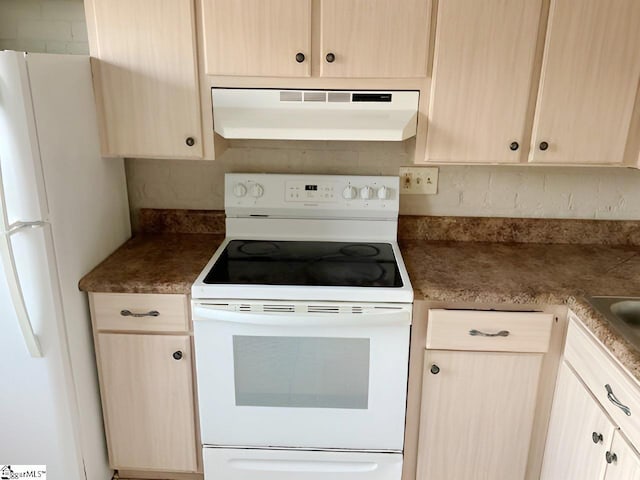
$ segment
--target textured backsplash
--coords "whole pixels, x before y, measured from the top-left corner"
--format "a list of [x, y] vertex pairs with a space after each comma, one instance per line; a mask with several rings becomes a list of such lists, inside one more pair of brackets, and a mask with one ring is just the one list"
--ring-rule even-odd
[[[517, 166], [446, 166], [440, 168], [438, 195], [401, 196], [401, 214], [426, 215], [545, 218], [622, 219], [640, 220], [640, 171], [624, 168], [600, 168]], [[411, 145], [394, 143], [234, 141], [221, 158], [215, 161], [175, 161], [128, 159], [126, 165], [131, 208], [134, 213], [140, 208], [224, 209], [223, 174], [229, 172], [313, 173], [334, 174], [397, 175], [400, 166], [411, 164]]]

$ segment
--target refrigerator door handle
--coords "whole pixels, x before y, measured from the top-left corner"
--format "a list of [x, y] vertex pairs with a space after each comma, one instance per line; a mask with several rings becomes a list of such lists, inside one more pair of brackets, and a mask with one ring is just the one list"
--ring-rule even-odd
[[46, 222], [42, 221], [24, 222], [20, 221], [14, 223], [9, 226], [8, 233], [10, 235], [22, 229], [29, 228], [37, 228], [46, 225]]
[[8, 234], [0, 234], [0, 254], [9, 290], [22, 334], [28, 350], [32, 357], [43, 357], [38, 340], [34, 332], [26, 306], [19, 279], [11, 244], [11, 240]]
[[38, 340], [34, 332], [26, 306], [17, 271], [10, 235], [23, 228], [40, 226], [41, 222], [18, 222], [10, 226], [8, 225], [6, 205], [3, 186], [1, 168], [0, 169], [0, 260], [2, 263], [8, 287], [22, 334], [29, 352], [32, 357], [43, 357]]

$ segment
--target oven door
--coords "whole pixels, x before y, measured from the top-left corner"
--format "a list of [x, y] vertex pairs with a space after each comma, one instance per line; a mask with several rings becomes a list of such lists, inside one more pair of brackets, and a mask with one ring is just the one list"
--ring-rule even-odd
[[194, 302], [193, 314], [202, 445], [228, 446], [401, 451], [403, 447], [411, 306], [358, 306], [358, 313], [334, 313], [346, 311], [344, 305], [336, 307], [297, 305], [271, 305], [267, 306], [222, 304], [215, 305]]

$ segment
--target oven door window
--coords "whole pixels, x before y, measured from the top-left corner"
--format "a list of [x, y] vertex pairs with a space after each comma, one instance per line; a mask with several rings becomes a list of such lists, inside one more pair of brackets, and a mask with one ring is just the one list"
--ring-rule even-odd
[[370, 340], [366, 338], [304, 337], [274, 336], [233, 336], [235, 398], [236, 406], [305, 408], [367, 409], [369, 392]]

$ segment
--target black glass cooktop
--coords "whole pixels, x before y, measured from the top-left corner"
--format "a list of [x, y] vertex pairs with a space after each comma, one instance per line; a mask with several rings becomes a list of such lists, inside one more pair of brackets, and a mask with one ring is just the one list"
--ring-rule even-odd
[[279, 241], [231, 240], [203, 281], [207, 284], [281, 285], [296, 286], [337, 286], [360, 287], [403, 287], [402, 280], [391, 245], [383, 243], [355, 243], [320, 241]]

